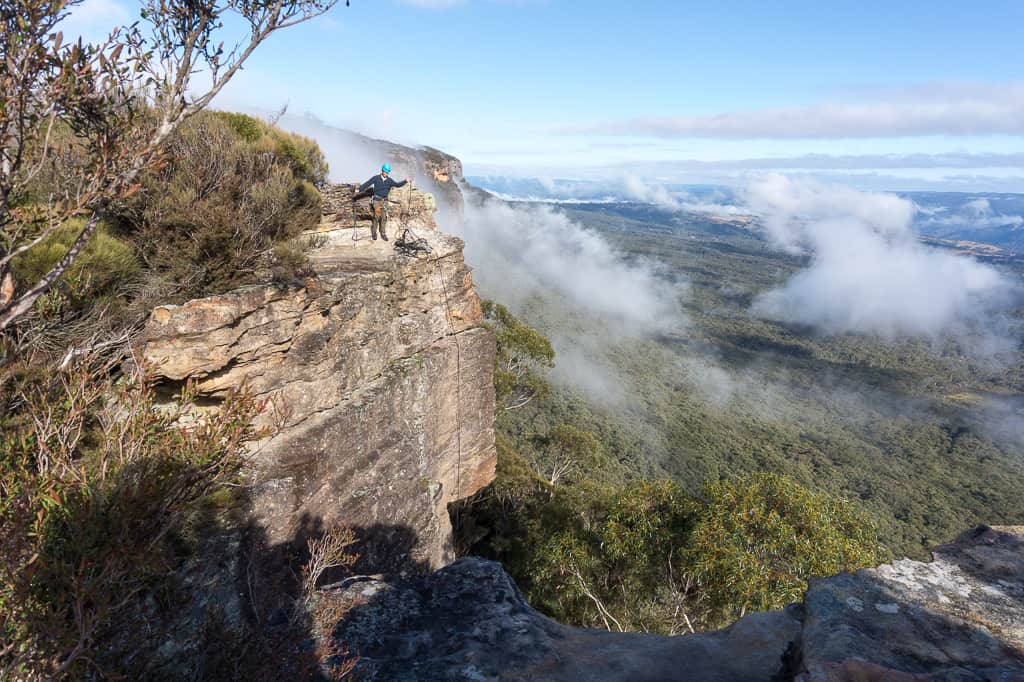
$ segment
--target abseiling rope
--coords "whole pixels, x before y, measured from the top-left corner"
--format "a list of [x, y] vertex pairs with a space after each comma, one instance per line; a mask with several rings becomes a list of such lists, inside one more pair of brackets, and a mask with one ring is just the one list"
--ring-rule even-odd
[[[456, 476], [456, 491], [455, 500], [460, 499], [461, 491], [462, 447], [461, 433], [462, 429], [461, 396], [461, 346], [457, 334], [454, 329], [453, 318], [451, 311], [448, 291], [440, 256], [436, 260], [437, 267], [441, 281], [445, 300], [446, 318], [449, 330], [456, 347], [456, 362], [457, 372], [456, 397], [457, 401], [456, 410], [457, 469]], [[459, 516], [456, 515], [454, 527], [456, 537], [459, 526]]]
[[356, 207], [356, 200], [357, 199], [353, 198], [351, 203], [352, 215], [352, 241], [355, 242], [359, 241], [357, 234]]

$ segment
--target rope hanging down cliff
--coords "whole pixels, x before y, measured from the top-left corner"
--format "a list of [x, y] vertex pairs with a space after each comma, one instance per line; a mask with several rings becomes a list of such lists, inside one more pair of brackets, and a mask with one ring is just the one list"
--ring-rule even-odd
[[[454, 341], [456, 349], [456, 434], [457, 456], [456, 489], [453, 499], [458, 500], [461, 495], [462, 443], [461, 437], [462, 431], [461, 390], [462, 386], [461, 373], [461, 347], [458, 335], [455, 330], [450, 304], [450, 299], [440, 256], [435, 261], [440, 278], [444, 295], [446, 316], [450, 336]], [[459, 519], [457, 515], [453, 522], [454, 535], [458, 536], [459, 524]]]
[[[461, 344], [455, 329], [448, 288], [440, 256], [435, 261], [437, 273], [441, 283], [445, 307], [445, 317], [449, 335], [454, 340], [456, 351], [456, 437], [457, 459], [455, 500], [460, 499], [461, 493], [462, 452], [462, 395]], [[409, 225], [411, 214], [411, 187], [407, 194], [402, 233], [394, 243], [394, 249], [404, 255], [415, 257], [420, 253], [430, 254], [432, 250], [427, 240], [417, 235]], [[352, 199], [352, 241], [360, 241], [356, 234], [356, 221], [355, 202], [370, 195], [372, 190], [368, 192], [357, 192]], [[457, 516], [453, 525], [457, 535], [459, 524]]]
[[[460, 499], [461, 493], [462, 452], [462, 399], [461, 345], [454, 324], [454, 317], [451, 310], [450, 297], [443, 267], [441, 263], [442, 256], [438, 256], [435, 260], [436, 269], [441, 283], [445, 307], [445, 315], [449, 336], [454, 340], [456, 351], [456, 442], [457, 452], [455, 500]], [[394, 243], [394, 249], [404, 255], [415, 257], [420, 253], [430, 254], [432, 250], [426, 239], [418, 236], [409, 225], [411, 213], [411, 198], [412, 192], [411, 187], [407, 193], [402, 232]], [[459, 519], [457, 515], [453, 523], [453, 528], [457, 537], [459, 528]]]

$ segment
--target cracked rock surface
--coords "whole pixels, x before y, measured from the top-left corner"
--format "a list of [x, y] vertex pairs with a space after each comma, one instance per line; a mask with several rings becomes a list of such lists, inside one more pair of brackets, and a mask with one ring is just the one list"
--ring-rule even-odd
[[675, 637], [630, 633], [613, 633], [564, 626], [534, 611], [498, 563], [468, 557], [434, 574], [392, 584], [376, 581], [353, 583], [339, 595], [351, 609], [335, 631], [335, 638], [358, 657], [357, 679], [406, 681], [421, 680], [569, 680], [587, 682], [682, 680], [737, 681], [766, 680], [783, 667], [783, 653], [799, 631], [798, 609], [751, 615], [733, 626], [715, 633]]

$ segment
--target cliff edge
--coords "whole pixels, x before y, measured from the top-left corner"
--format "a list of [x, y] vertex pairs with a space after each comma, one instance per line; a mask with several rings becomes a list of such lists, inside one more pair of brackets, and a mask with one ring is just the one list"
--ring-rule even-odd
[[454, 558], [447, 503], [471, 495], [493, 480], [495, 463], [493, 366], [495, 348], [492, 334], [483, 327], [480, 302], [462, 254], [462, 241], [436, 230], [433, 196], [408, 187], [392, 192], [391, 240], [405, 227], [412, 227], [431, 251], [402, 256], [390, 242], [370, 240], [366, 201], [353, 210], [350, 186], [341, 185], [326, 191], [323, 223], [315, 230], [320, 244], [309, 256], [316, 274], [301, 286], [267, 284], [154, 310], [148, 322], [143, 356], [168, 392], [187, 381], [194, 381], [202, 397], [213, 405], [229, 391], [244, 386], [269, 403], [259, 422], [278, 431], [254, 448], [247, 475], [252, 486], [252, 513], [272, 544], [336, 525], [352, 526], [362, 538], [363, 566], [380, 570], [440, 568]]

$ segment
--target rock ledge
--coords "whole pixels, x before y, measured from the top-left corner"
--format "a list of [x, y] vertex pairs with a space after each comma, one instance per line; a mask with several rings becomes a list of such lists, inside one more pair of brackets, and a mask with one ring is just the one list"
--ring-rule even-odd
[[783, 611], [749, 615], [723, 631], [675, 637], [604, 632], [563, 626], [534, 611], [499, 564], [475, 558], [463, 559], [431, 575], [392, 582], [364, 580], [324, 594], [349, 610], [335, 630], [335, 638], [360, 659], [357, 670], [360, 680], [563, 680], [567, 681], [742, 680], [825, 682], [942, 680], [1024, 682], [1024, 528], [993, 528], [982, 526], [962, 534], [955, 542], [937, 549], [932, 563], [902, 560], [875, 568], [813, 581], [802, 605], [792, 605]]

